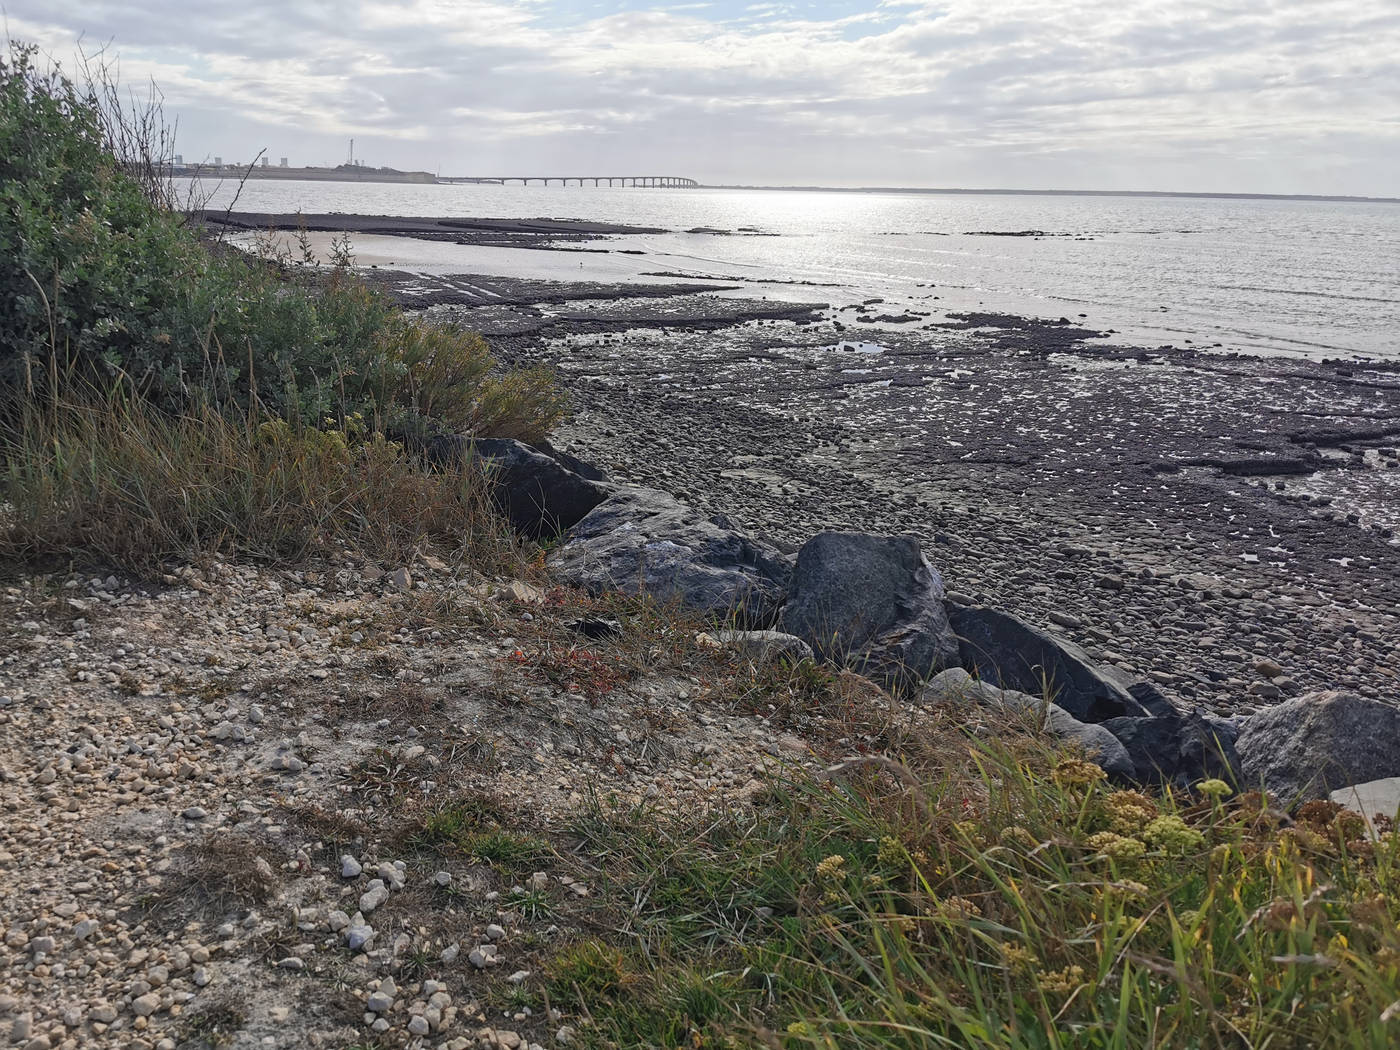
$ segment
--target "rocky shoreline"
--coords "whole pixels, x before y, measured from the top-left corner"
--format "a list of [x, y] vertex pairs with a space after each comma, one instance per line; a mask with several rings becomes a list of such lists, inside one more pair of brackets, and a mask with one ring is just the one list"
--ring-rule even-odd
[[[0, 1037], [19, 1047], [344, 1046], [370, 1038], [384, 1045], [499, 1050], [571, 1045], [589, 1016], [520, 1005], [554, 950], [597, 927], [596, 870], [540, 845], [597, 798], [658, 813], [752, 806], [775, 774], [813, 776], [850, 753], [882, 752], [891, 732], [924, 733], [932, 713], [953, 711], [960, 731], [1017, 723], [1077, 743], [1116, 780], [1190, 788], [1204, 776], [1268, 785], [1285, 803], [1395, 776], [1400, 737], [1394, 657], [1400, 554], [1372, 497], [1400, 475], [1388, 443], [1400, 403], [1393, 371], [1378, 366], [1284, 363], [1102, 346], [1071, 324], [985, 317], [915, 332], [866, 310], [716, 296], [712, 287], [563, 285], [484, 278], [385, 277], [404, 301], [482, 329], [506, 359], [554, 364], [574, 394], [577, 413], [555, 448], [477, 443], [496, 468], [502, 505], [519, 532], [542, 537], [569, 526], [547, 556], [552, 576], [584, 591], [481, 578], [429, 556], [388, 571], [348, 548], [328, 563], [277, 570], [214, 561], [148, 582], [61, 572], [5, 580], [0, 605]], [[851, 673], [836, 675], [845, 714], [749, 705], [730, 688], [767, 662], [811, 655], [889, 684], [902, 704]], [[701, 633], [602, 590], [638, 586], [707, 614], [746, 609], [749, 621]], [[485, 845], [439, 852], [422, 836], [458, 798], [481, 800]], [[1357, 787], [1358, 805], [1394, 810], [1394, 780]], [[429, 452], [460, 456], [468, 443], [448, 440]]]
[[[792, 558], [761, 538], [744, 534], [727, 516], [695, 509], [654, 488], [610, 481], [595, 466], [547, 446], [460, 437], [428, 446], [433, 460], [482, 461], [491, 474], [495, 499], [517, 532], [533, 537], [559, 537], [545, 560], [554, 579], [592, 594], [628, 593], [726, 627], [713, 644], [760, 654], [761, 660], [819, 661], [838, 671], [857, 673], [913, 709], [950, 708], [964, 715], [980, 705], [1028, 719], [1040, 730], [1076, 745], [1110, 776], [1124, 783], [1189, 791], [1206, 779], [1240, 791], [1258, 788], [1286, 808], [1346, 792], [1378, 794], [1385, 800], [1373, 815], [1394, 816], [1391, 798], [1400, 806], [1400, 707], [1335, 689], [1310, 693], [1247, 716], [1221, 717], [1173, 699], [1153, 682], [1122, 667], [1101, 666], [1075, 643], [995, 608], [950, 595], [915, 537], [827, 530], [809, 538]], [[1252, 670], [1278, 687], [1284, 668], [1260, 659]]]
[[[1062, 632], [1107, 664], [1147, 677], [1174, 696], [1229, 716], [1311, 690], [1345, 688], [1373, 698], [1394, 698], [1400, 551], [1393, 539], [1400, 492], [1400, 375], [1395, 364], [1280, 360], [1103, 345], [1069, 324], [986, 318], [975, 328], [908, 331], [856, 320], [880, 307], [837, 309], [718, 297], [682, 287], [654, 297], [607, 296], [596, 284], [574, 300], [565, 284], [528, 307], [458, 303], [437, 307], [443, 314], [484, 331], [507, 360], [553, 364], [571, 390], [577, 410], [560, 443], [626, 480], [658, 487], [735, 520], [789, 550], [817, 531], [837, 529], [916, 535], [954, 592]], [[1278, 675], [1260, 675], [1260, 663], [1281, 667]]]

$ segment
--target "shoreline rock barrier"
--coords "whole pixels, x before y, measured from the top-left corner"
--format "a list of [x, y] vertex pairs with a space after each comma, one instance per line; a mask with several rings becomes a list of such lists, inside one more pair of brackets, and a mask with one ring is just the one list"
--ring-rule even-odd
[[[706, 514], [657, 489], [606, 482], [598, 468], [548, 447], [450, 437], [428, 452], [431, 460], [474, 453], [487, 463], [496, 486], [496, 498], [518, 531], [533, 538], [560, 536], [547, 561], [562, 581], [589, 591], [646, 593], [717, 621], [714, 644], [739, 646], [762, 660], [811, 658], [864, 676], [901, 697], [917, 696], [925, 702], [981, 704], [1038, 716], [1045, 732], [1080, 745], [1114, 780], [1188, 790], [1204, 779], [1223, 779], [1238, 791], [1260, 787], [1286, 806], [1330, 796], [1400, 776], [1400, 708], [1349, 693], [1322, 692], [1302, 696], [1243, 718], [1223, 719], [1198, 709], [1183, 709], [1151, 682], [1131, 680], [1116, 668], [1096, 666], [1079, 645], [1003, 611], [953, 600], [914, 537], [845, 532], [819, 532], [794, 557], [737, 529], [723, 514]], [[733, 630], [735, 626], [779, 629], [757, 632]]]

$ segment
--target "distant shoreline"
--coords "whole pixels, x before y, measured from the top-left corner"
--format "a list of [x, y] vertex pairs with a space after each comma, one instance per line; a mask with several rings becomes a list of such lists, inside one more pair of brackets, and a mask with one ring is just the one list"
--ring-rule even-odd
[[[878, 193], [965, 196], [1046, 196], [1201, 199], [1400, 204], [1400, 197], [1340, 195], [1121, 190], [1038, 189], [872, 186], [848, 187], [809, 185], [700, 184], [697, 189], [795, 192]], [[383, 168], [285, 168], [270, 166], [223, 170], [191, 166], [171, 173], [176, 177], [201, 178], [240, 178], [307, 181], [367, 182], [450, 185], [464, 184], [464, 178], [440, 178], [431, 173]], [[483, 179], [472, 185], [496, 185], [496, 181]]]
[[895, 193], [937, 195], [969, 195], [1070, 196], [1207, 199], [1400, 204], [1400, 198], [1347, 195], [1331, 195], [1115, 190], [1082, 190], [1048, 189], [887, 187], [874, 186], [848, 187], [789, 185], [778, 186], [726, 184], [701, 184], [702, 189], [765, 190], [772, 191], [854, 193]]

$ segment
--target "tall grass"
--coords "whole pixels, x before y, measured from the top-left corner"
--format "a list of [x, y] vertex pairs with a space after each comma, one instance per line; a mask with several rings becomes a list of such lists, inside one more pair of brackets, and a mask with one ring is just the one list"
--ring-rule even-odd
[[1389, 831], [1368, 839], [1361, 818], [1329, 803], [1310, 803], [1293, 823], [1263, 807], [1257, 794], [1227, 800], [1225, 784], [1206, 782], [1195, 797], [1150, 797], [1108, 786], [1095, 766], [1015, 734], [978, 742], [945, 725], [939, 738], [963, 743], [932, 761], [856, 760], [831, 779], [792, 778], [752, 810], [717, 810], [701, 818], [598, 808], [575, 827], [577, 853], [590, 864], [599, 899], [627, 900], [628, 907], [599, 917], [597, 929], [619, 931], [563, 950], [549, 969], [551, 1000], [589, 1013], [584, 1042], [596, 1047], [764, 1045], [787, 1048], [1035, 1048], [1379, 1048], [1400, 1045], [1400, 907], [1394, 895], [1400, 839]]
[[402, 562], [427, 545], [446, 548], [482, 566], [500, 567], [516, 557], [515, 545], [489, 502], [484, 476], [470, 464], [426, 474], [395, 443], [349, 430], [321, 431], [204, 408], [181, 416], [160, 412], [144, 401], [112, 397], [68, 404], [26, 405], [22, 425], [0, 444], [0, 559], [21, 562], [58, 558], [146, 569], [163, 560], [224, 552], [285, 561], [350, 547], [380, 560]]

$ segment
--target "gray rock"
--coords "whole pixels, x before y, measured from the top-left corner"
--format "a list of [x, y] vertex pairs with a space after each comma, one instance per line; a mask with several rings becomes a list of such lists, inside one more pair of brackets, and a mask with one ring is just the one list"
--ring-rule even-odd
[[1094, 666], [1085, 652], [1075, 644], [1034, 627], [1009, 614], [988, 608], [948, 605], [949, 621], [959, 640], [963, 667], [973, 670], [983, 680], [1036, 696], [1045, 695], [1081, 722], [1095, 723], [1122, 716], [1143, 716], [1149, 713], [1131, 694], [1117, 675]]
[[723, 617], [738, 611], [744, 621], [760, 624], [770, 622], [783, 597], [790, 572], [790, 561], [772, 546], [739, 533], [723, 515], [707, 516], [660, 491], [634, 486], [620, 487], [569, 531], [566, 541], [549, 556], [548, 563], [558, 579], [594, 593], [610, 590], [648, 594], [662, 601], [677, 601], [692, 612]]
[[1171, 786], [1184, 790], [1205, 779], [1216, 778], [1238, 787], [1241, 782], [1241, 764], [1233, 744], [1233, 734], [1221, 732], [1197, 712], [1174, 713], [1166, 716], [1112, 718], [1100, 724], [1122, 743], [1134, 765], [1133, 779], [1138, 783]]
[[389, 891], [382, 880], [376, 878], [370, 882], [368, 887], [359, 899], [359, 909], [361, 913], [368, 915], [385, 902], [389, 896]]
[[974, 679], [963, 669], [954, 668], [943, 671], [928, 682], [920, 696], [922, 703], [971, 703], [998, 708], [1037, 722], [1043, 730], [1053, 736], [1076, 744], [1111, 776], [1126, 780], [1134, 778], [1135, 765], [1121, 742], [1102, 726], [1082, 723], [1063, 709], [1024, 692], [1004, 690], [985, 682]]
[[780, 622], [781, 630], [805, 640], [822, 659], [843, 665], [906, 694], [937, 669], [958, 663], [959, 649], [944, 608], [942, 579], [924, 557], [916, 538], [827, 531], [812, 538], [800, 549]]
[[391, 1009], [398, 994], [396, 983], [392, 977], [385, 977], [378, 987], [366, 1000], [366, 1010], [375, 1013], [386, 1013]]
[[1285, 805], [1325, 797], [1334, 789], [1400, 775], [1400, 708], [1345, 692], [1321, 692], [1306, 695], [1253, 714], [1244, 721], [1235, 745], [1242, 760], [1245, 788], [1261, 785]]
[[458, 436], [436, 439], [429, 447], [429, 457], [441, 462], [476, 455], [489, 467], [494, 499], [517, 531], [532, 537], [557, 535], [575, 525], [608, 496], [611, 487], [602, 481], [584, 476], [569, 465], [585, 466], [582, 461], [550, 453], [518, 441], [501, 439], [479, 439], [474, 441]]
[[366, 947], [374, 938], [376, 931], [366, 923], [360, 922], [349, 925], [345, 930], [347, 945], [350, 951], [358, 951]]
[[813, 650], [806, 642], [795, 636], [772, 630], [731, 630], [713, 632], [702, 637], [717, 647], [737, 650], [759, 665], [779, 660], [786, 660], [792, 663], [816, 659]]
[[341, 877], [351, 879], [358, 877], [362, 872], [363, 868], [359, 861], [351, 855], [347, 854], [341, 856]]

